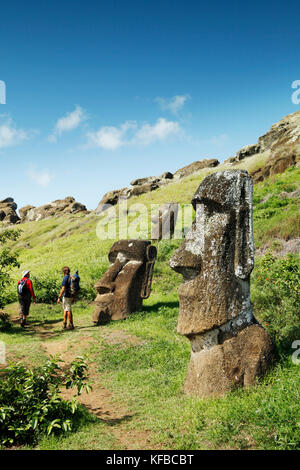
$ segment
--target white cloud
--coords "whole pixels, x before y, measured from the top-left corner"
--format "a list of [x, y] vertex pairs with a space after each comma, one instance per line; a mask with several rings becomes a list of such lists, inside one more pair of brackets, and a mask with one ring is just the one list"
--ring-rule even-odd
[[63, 132], [67, 132], [76, 129], [80, 124], [82, 122], [87, 118], [83, 110], [80, 106], [76, 106], [75, 110], [66, 114], [66, 115], [58, 120], [54, 128], [53, 133], [49, 136], [48, 140], [51, 142], [56, 142], [58, 136], [60, 136]]
[[19, 145], [21, 143], [25, 140], [27, 140], [29, 137], [26, 131], [22, 129], [17, 129], [15, 125], [11, 119], [6, 117], [6, 121], [2, 124], [0, 124], [0, 148], [2, 148]]
[[126, 135], [130, 129], [131, 130], [135, 129], [138, 125], [133, 121], [127, 121], [118, 128], [113, 126], [105, 126], [101, 127], [98, 131], [94, 132], [90, 132], [87, 134], [89, 145], [95, 147], [101, 147], [108, 150], [115, 150], [127, 144]]
[[31, 180], [38, 184], [39, 185], [44, 187], [48, 186], [53, 177], [47, 169], [41, 170], [37, 170], [33, 168], [30, 168], [27, 173]]
[[176, 115], [178, 114], [180, 110], [181, 110], [188, 99], [190, 99], [190, 95], [186, 94], [187, 95], [177, 95], [170, 99], [162, 98], [163, 97], [158, 97], [154, 100], [160, 105], [161, 109], [165, 111], [167, 110]]
[[100, 147], [109, 150], [115, 150], [123, 146], [139, 144], [144, 145], [149, 145], [157, 141], [162, 141], [173, 135], [178, 135], [183, 133], [179, 123], [167, 120], [160, 117], [154, 125], [146, 123], [139, 127], [135, 121], [127, 121], [118, 127], [110, 126], [101, 127], [97, 132], [90, 132], [87, 134], [88, 142], [87, 147]]
[[163, 118], [159, 118], [156, 123], [152, 126], [148, 124], [144, 124], [138, 131], [135, 136], [135, 141], [143, 143], [144, 145], [148, 145], [156, 141], [161, 141], [166, 139], [172, 135], [177, 135], [182, 132], [182, 131], [178, 122], [168, 121]]

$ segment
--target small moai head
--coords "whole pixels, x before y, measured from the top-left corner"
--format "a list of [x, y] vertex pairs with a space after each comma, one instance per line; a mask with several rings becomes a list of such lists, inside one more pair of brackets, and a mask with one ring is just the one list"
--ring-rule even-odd
[[154, 213], [151, 218], [151, 240], [171, 239], [173, 237], [175, 229], [178, 213], [179, 206], [178, 203], [166, 203], [159, 207], [158, 206], [157, 212]]
[[206, 331], [215, 326], [220, 325], [239, 314], [246, 304], [250, 309], [249, 277], [254, 265], [254, 251], [252, 221], [252, 179], [245, 170], [234, 170], [214, 173], [206, 177], [195, 192], [192, 201], [196, 214], [191, 230], [187, 234], [186, 239], [179, 249], [175, 252], [170, 261], [170, 267], [183, 275], [186, 282], [179, 287], [180, 311], [178, 330], [184, 334], [192, 334]]
[[154, 264], [157, 256], [157, 251], [150, 241], [138, 240], [120, 240], [111, 247], [108, 257], [111, 264], [105, 274], [95, 285], [98, 294], [94, 302], [95, 306], [93, 317], [93, 323], [99, 323], [126, 318], [129, 314], [140, 309], [142, 305], [142, 300], [149, 297], [151, 291], [151, 287]]

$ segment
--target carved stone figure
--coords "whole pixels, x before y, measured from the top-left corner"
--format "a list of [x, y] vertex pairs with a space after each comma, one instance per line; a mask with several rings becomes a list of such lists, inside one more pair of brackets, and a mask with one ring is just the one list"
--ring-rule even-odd
[[247, 386], [254, 384], [257, 378], [265, 373], [274, 357], [273, 345], [268, 334], [253, 316], [250, 298], [250, 275], [254, 265], [254, 250], [252, 220], [252, 179], [245, 170], [215, 172], [206, 177], [195, 192], [192, 203], [196, 211], [196, 219], [184, 242], [171, 258], [170, 267], [183, 275], [185, 281], [178, 289], [180, 305], [178, 324], [178, 332], [188, 337], [191, 343], [191, 357], [185, 385], [185, 392], [203, 397], [223, 394], [234, 386], [240, 385]]
[[149, 297], [151, 291], [151, 287], [154, 264], [157, 256], [157, 251], [150, 241], [136, 240], [120, 240], [113, 244], [108, 255], [109, 260], [111, 264], [105, 274], [95, 285], [98, 294], [94, 302], [93, 322], [99, 324], [114, 320], [125, 319], [130, 314], [141, 309], [143, 300]]
[[171, 239], [173, 237], [175, 229], [178, 213], [178, 203], [166, 203], [159, 207], [157, 213], [154, 213], [151, 219], [151, 240]]

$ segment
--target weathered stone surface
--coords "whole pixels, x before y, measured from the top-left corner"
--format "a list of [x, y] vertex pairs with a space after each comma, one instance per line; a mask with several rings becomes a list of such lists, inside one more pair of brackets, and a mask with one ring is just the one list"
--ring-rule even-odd
[[284, 148], [272, 153], [270, 157], [264, 166], [258, 168], [251, 173], [254, 183], [260, 182], [273, 175], [284, 172], [288, 168], [292, 166], [296, 166], [300, 161], [300, 153], [296, 148], [292, 146], [291, 148]]
[[149, 184], [153, 183], [157, 183], [161, 180], [160, 179], [159, 177], [151, 176], [149, 177], [140, 178], [133, 180], [130, 184], [133, 186], [139, 186], [144, 185], [149, 183]]
[[158, 183], [153, 181], [153, 182], [143, 184], [134, 186], [131, 190], [130, 193], [130, 197], [134, 196], [138, 196], [152, 191], [158, 188], [159, 187]]
[[16, 212], [17, 208], [17, 204], [15, 203], [13, 198], [9, 197], [0, 201], [0, 221], [7, 225], [19, 223], [20, 219]]
[[184, 389], [187, 394], [203, 397], [209, 397], [221, 395], [238, 386], [248, 387], [255, 384], [258, 378], [262, 377], [274, 360], [274, 351], [272, 343], [268, 334], [259, 324], [252, 324], [239, 332], [234, 336], [220, 344], [216, 344], [210, 348], [197, 349], [197, 337], [191, 339], [192, 350], [190, 363], [185, 383]]
[[26, 206], [20, 209], [21, 220], [22, 224], [24, 222], [36, 221], [51, 217], [59, 216], [65, 214], [72, 214], [80, 212], [88, 213], [86, 206], [78, 202], [72, 197], [69, 196], [62, 200], [56, 200], [48, 204], [38, 207], [30, 206]]
[[124, 319], [133, 312], [140, 310], [142, 306], [142, 300], [150, 296], [153, 269], [157, 254], [156, 248], [152, 245], [150, 241], [136, 240], [120, 240], [111, 247], [108, 257], [111, 264], [105, 274], [95, 285], [98, 294], [94, 302], [93, 322], [97, 324], [106, 323], [107, 321]]
[[107, 192], [103, 197], [99, 203], [96, 209], [96, 213], [99, 214], [106, 210], [110, 207], [116, 205], [120, 200], [129, 198], [131, 189], [126, 187], [119, 190], [115, 190]]
[[[185, 281], [178, 289], [180, 305], [177, 331], [190, 339], [192, 348], [191, 362], [185, 386], [185, 392], [203, 396], [221, 394], [230, 389], [235, 382], [241, 385], [248, 385], [254, 383], [255, 379], [266, 371], [274, 352], [267, 334], [253, 316], [250, 298], [250, 276], [254, 262], [254, 250], [252, 224], [252, 181], [246, 170], [235, 170], [213, 173], [205, 178], [195, 193], [192, 202], [196, 212], [196, 219], [182, 246], [175, 252], [170, 261], [171, 268], [183, 275]], [[250, 345], [253, 338], [248, 340], [247, 331], [255, 336], [256, 349], [242, 349], [243, 345]]]
[[159, 207], [157, 211], [152, 215], [151, 220], [151, 239], [156, 240], [166, 239], [170, 239], [173, 237], [177, 219], [178, 213], [178, 203], [166, 203]]
[[173, 174], [170, 172], [165, 172], [160, 176], [160, 180], [168, 180], [173, 179]]
[[26, 216], [29, 211], [29, 210], [34, 209], [35, 209], [35, 206], [30, 205], [26, 205], [28, 206], [25, 206], [19, 209], [19, 213], [21, 218], [21, 220], [25, 220]]
[[237, 161], [243, 160], [245, 158], [253, 155], [260, 152], [260, 145], [256, 144], [254, 145], [248, 145], [244, 147], [238, 151], [234, 160]]
[[178, 170], [174, 173], [174, 178], [177, 179], [192, 175], [193, 174], [205, 168], [210, 168], [215, 167], [219, 165], [219, 161], [217, 159], [213, 158], [214, 159], [204, 159], [200, 161], [196, 161]]
[[247, 157], [257, 154], [268, 152], [269, 156], [265, 164], [254, 170], [251, 175], [255, 184], [277, 173], [281, 173], [291, 166], [296, 166], [300, 164], [300, 112], [298, 111], [285, 117], [281, 120], [273, 125], [268, 132], [259, 138], [257, 144], [247, 146], [238, 151], [235, 156], [225, 161], [224, 163], [235, 163]]

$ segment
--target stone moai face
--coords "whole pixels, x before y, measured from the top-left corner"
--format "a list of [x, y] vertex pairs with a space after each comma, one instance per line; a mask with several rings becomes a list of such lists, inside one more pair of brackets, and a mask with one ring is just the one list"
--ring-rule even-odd
[[153, 214], [151, 218], [151, 240], [171, 239], [173, 237], [175, 229], [178, 213], [178, 203], [166, 203], [159, 207], [157, 213]]
[[111, 320], [116, 320], [125, 319], [131, 313], [141, 309], [143, 299], [148, 298], [150, 294], [154, 264], [157, 256], [157, 251], [150, 241], [136, 240], [120, 240], [111, 247], [108, 257], [111, 264], [105, 274], [95, 285], [98, 294], [94, 302], [93, 322], [97, 324], [104, 323]]
[[[178, 322], [178, 332], [190, 338], [192, 350], [190, 366], [185, 386], [186, 392], [201, 396], [222, 394], [234, 385], [247, 385], [254, 383], [256, 376], [265, 370], [268, 362], [264, 360], [265, 352], [269, 359], [272, 355], [272, 345], [266, 332], [257, 322], [253, 316], [250, 298], [250, 276], [254, 263], [254, 251], [252, 221], [252, 179], [245, 170], [216, 172], [205, 178], [195, 193], [192, 202], [196, 212], [196, 217], [192, 227], [181, 247], [175, 252], [170, 261], [171, 268], [182, 274], [185, 282], [178, 288], [180, 307]], [[255, 354], [250, 344], [254, 334], [257, 347]], [[246, 343], [250, 347], [247, 353]], [[224, 353], [230, 348], [230, 353]]]

